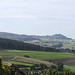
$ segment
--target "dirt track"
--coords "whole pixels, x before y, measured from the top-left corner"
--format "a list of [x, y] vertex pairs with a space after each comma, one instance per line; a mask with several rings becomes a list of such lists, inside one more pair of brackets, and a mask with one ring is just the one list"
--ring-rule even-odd
[[75, 58], [65, 58], [61, 59], [57, 59], [45, 60], [48, 61], [57, 62], [57, 61], [62, 63], [66, 65], [75, 65]]

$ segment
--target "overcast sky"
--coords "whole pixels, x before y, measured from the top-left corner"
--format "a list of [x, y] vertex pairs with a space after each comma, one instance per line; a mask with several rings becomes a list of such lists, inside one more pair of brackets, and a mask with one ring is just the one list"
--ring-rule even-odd
[[66, 35], [68, 37], [74, 38], [75, 40], [75, 0], [0, 0], [0, 32], [8, 32], [21, 34], [34, 35], [46, 35], [61, 34]]

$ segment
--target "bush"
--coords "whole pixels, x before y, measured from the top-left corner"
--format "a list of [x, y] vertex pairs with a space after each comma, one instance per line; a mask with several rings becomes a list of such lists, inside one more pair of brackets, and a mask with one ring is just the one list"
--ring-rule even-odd
[[52, 69], [56, 69], [56, 66], [55, 65], [51, 65], [50, 68]]
[[27, 55], [24, 55], [24, 57], [31, 58]]
[[63, 71], [63, 63], [57, 62], [56, 63], [57, 67], [57, 71]]
[[0, 75], [2, 75], [2, 57], [0, 57]]

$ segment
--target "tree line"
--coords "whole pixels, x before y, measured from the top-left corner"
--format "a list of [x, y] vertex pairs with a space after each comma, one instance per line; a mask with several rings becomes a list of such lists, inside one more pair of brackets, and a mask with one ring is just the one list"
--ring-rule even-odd
[[52, 48], [48, 47], [45, 47], [38, 45], [31, 44], [22, 42], [20, 41], [12, 40], [8, 39], [0, 38], [0, 49], [10, 49], [23, 50], [27, 50], [40, 51], [44, 51], [57, 52], [60, 50]]

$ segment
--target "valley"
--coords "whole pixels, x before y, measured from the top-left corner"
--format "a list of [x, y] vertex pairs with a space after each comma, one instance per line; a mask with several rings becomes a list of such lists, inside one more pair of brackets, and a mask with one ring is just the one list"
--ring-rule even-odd
[[[42, 46], [47, 47], [51, 47], [63, 50], [70, 49], [70, 50], [75, 49], [75, 39], [69, 38], [61, 34], [48, 35], [44, 36], [31, 35], [17, 34], [12, 33], [0, 32], [0, 38], [5, 38], [14, 40], [21, 41], [25, 43], [28, 43]], [[63, 45], [60, 45], [61, 44]]]
[[[65, 74], [68, 69], [73, 72], [75, 71], [74, 69], [75, 63], [75, 45], [74, 47], [75, 43], [75, 40], [70, 38], [68, 38], [65, 36], [60, 34], [56, 34], [51, 36], [40, 36], [30, 35], [32, 36], [26, 35], [22, 35], [7, 33], [0, 33], [1, 37], [0, 35], [0, 55], [2, 58], [2, 62], [8, 64], [12, 64], [16, 67], [21, 71], [24, 73], [29, 74], [27, 73], [32, 73], [34, 75], [34, 74], [41, 75], [41, 73], [47, 72], [48, 68], [52, 72], [53, 72], [55, 69], [58, 74], [59, 74], [59, 72], [63, 73], [63, 75]], [[53, 68], [53, 71], [52, 70]]]
[[[44, 52], [40, 51], [42, 52], [38, 51], [29, 51], [15, 50], [2, 50], [1, 52], [0, 50], [0, 54], [3, 58], [3, 61], [9, 62], [18, 65], [16, 64], [20, 65], [24, 65], [31, 66], [33, 64], [38, 64], [43, 63], [48, 65], [49, 66], [50, 66], [49, 63], [50, 62], [51, 65], [52, 64], [58, 62], [60, 62], [64, 64], [65, 65], [70, 66], [74, 66], [75, 64], [75, 60], [74, 62], [75, 58], [75, 55], [71, 53], [63, 52], [64, 53], [60, 52]], [[24, 57], [24, 55], [28, 55], [30, 57], [28, 58]], [[50, 61], [49, 62], [45, 62], [44, 62], [45, 61]], [[42, 62], [43, 61], [41, 61], [40, 60], [45, 60]], [[36, 59], [40, 59], [38, 60]]]

